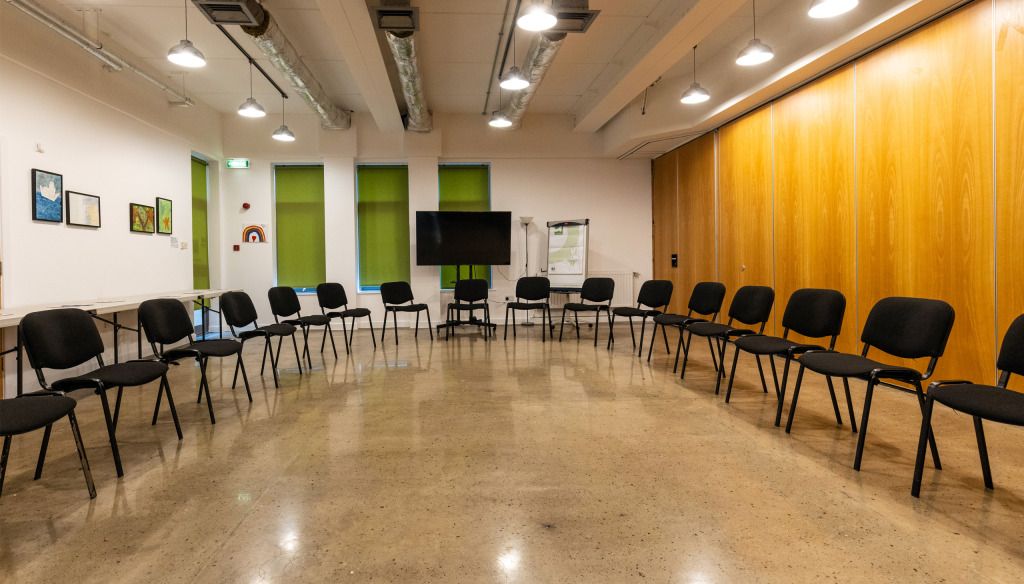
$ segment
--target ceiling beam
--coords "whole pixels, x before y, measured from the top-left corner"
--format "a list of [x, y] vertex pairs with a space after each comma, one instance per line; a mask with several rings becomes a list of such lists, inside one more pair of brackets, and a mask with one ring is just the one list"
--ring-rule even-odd
[[714, 31], [750, 0], [699, 0], [695, 5], [679, 17], [675, 24], [658, 39], [645, 46], [646, 52], [639, 50], [634, 58], [619, 64], [619, 73], [601, 87], [591, 87], [577, 109], [574, 131], [586, 133], [596, 132], [641, 93], [655, 80], [690, 52], [694, 46]]
[[375, 30], [365, 0], [316, 0], [323, 17], [323, 21], [341, 52], [352, 76], [380, 132], [403, 132], [404, 128], [399, 109], [390, 81]]

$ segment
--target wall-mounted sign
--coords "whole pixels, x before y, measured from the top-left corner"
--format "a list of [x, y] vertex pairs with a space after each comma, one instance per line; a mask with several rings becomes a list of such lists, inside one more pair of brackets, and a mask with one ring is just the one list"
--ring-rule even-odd
[[231, 158], [226, 160], [226, 164], [227, 168], [231, 169], [244, 168], [250, 168], [250, 163], [249, 159], [245, 158]]

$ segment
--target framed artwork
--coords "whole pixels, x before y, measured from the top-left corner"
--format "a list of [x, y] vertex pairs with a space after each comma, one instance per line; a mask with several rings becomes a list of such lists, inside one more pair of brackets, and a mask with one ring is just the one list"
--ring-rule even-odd
[[157, 233], [164, 234], [172, 234], [172, 200], [156, 197], [157, 221]]
[[130, 215], [131, 223], [130, 228], [132, 232], [155, 233], [155, 212], [154, 207], [134, 203], [130, 203]]
[[32, 168], [33, 197], [32, 202], [32, 219], [36, 220], [63, 223], [63, 201], [62, 196], [63, 190], [62, 175]]
[[72, 191], [68, 190], [66, 193], [66, 221], [68, 225], [81, 226], [99, 228], [101, 225], [100, 202], [100, 197]]

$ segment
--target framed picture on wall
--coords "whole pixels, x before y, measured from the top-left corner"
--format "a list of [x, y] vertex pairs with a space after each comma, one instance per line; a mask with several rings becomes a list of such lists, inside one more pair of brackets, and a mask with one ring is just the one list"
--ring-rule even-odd
[[157, 219], [157, 233], [164, 234], [172, 234], [172, 200], [156, 197]]
[[62, 196], [63, 190], [62, 175], [37, 169], [32, 169], [32, 184], [33, 188], [32, 211], [32, 219], [36, 220], [63, 223], [63, 201]]
[[80, 226], [97, 228], [101, 227], [100, 201], [100, 197], [72, 191], [66, 191], [66, 221], [68, 225]]
[[154, 207], [135, 203], [130, 203], [130, 218], [131, 222], [130, 227], [131, 232], [151, 233], [155, 233], [155, 216]]

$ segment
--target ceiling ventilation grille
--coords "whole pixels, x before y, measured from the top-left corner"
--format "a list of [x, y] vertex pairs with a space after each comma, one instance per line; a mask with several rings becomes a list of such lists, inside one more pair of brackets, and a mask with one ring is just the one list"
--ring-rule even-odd
[[263, 8], [253, 0], [192, 0], [193, 4], [204, 14], [211, 23], [224, 26], [228, 25], [257, 26], [263, 21]]
[[375, 25], [377, 29], [388, 31], [395, 33], [415, 31], [419, 29], [418, 7], [387, 5], [383, 6], [375, 6], [370, 8]]
[[598, 10], [560, 10], [556, 12], [557, 20], [555, 26], [545, 32], [554, 33], [582, 33], [586, 32], [600, 11]]

